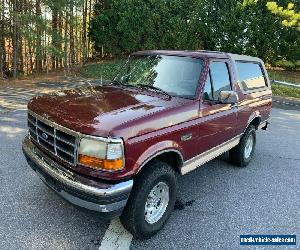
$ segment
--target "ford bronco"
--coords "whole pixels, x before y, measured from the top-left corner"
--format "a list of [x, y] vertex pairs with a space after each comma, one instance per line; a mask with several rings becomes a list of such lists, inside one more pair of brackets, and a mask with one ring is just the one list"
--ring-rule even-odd
[[256, 130], [267, 128], [271, 109], [272, 97], [270, 82], [263, 62], [259, 58], [213, 51], [141, 51], [131, 55], [112, 80], [98, 86], [89, 86], [35, 97], [28, 103], [28, 124], [29, 132], [23, 142], [23, 151], [30, 166], [48, 186], [68, 201], [78, 206], [97, 211], [112, 216], [119, 216], [125, 228], [138, 238], [147, 238], [154, 234], [162, 227], [169, 217], [176, 201], [177, 177], [188, 173], [229, 150], [229, 161], [240, 167], [246, 167], [253, 156], [256, 142]]

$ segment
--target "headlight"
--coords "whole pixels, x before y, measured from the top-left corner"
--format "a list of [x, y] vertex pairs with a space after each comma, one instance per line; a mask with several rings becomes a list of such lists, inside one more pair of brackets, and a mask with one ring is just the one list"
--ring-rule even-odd
[[98, 169], [110, 171], [114, 171], [121, 170], [124, 166], [124, 160], [123, 145], [122, 141], [106, 141], [96, 138], [92, 138], [86, 137], [88, 138], [82, 138], [80, 144], [78, 152], [78, 162], [83, 165]]

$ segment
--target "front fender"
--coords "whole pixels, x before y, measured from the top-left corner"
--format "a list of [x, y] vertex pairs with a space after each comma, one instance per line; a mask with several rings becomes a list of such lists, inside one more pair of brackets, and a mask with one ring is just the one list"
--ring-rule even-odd
[[259, 110], [257, 110], [253, 112], [249, 117], [249, 118], [247, 122], [247, 126], [249, 126], [250, 123], [256, 118], [257, 118], [261, 119], [261, 115]]
[[180, 145], [174, 141], [166, 140], [167, 141], [162, 141], [155, 144], [151, 146], [140, 155], [134, 166], [135, 173], [139, 172], [148, 162], [157, 156], [164, 153], [169, 152], [174, 152], [178, 154], [183, 162], [184, 160], [183, 155], [183, 151]]

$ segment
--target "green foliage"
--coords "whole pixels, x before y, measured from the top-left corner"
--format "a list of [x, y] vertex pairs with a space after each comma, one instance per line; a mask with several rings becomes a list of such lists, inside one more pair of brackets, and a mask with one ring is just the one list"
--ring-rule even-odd
[[281, 68], [288, 70], [295, 70], [300, 69], [300, 62], [299, 60], [294, 62], [292, 61], [290, 61], [284, 59], [276, 61], [274, 65]]
[[100, 52], [103, 48], [106, 55], [117, 56], [121, 54], [128, 54], [134, 51], [149, 49], [168, 49], [195, 50], [199, 49], [218, 50], [257, 56], [268, 62], [272, 62], [282, 58], [289, 60], [297, 60], [300, 56], [300, 39], [297, 30], [282, 25], [280, 16], [272, 14], [267, 8], [267, 0], [230, 0], [226, 1], [212, 0], [136, 0], [112, 0], [99, 2], [103, 3], [95, 5], [95, 14], [92, 20], [89, 34], [95, 45], [95, 49]]
[[268, 70], [269, 78], [273, 80], [285, 81], [286, 82], [300, 84], [300, 71], [296, 71], [278, 70]]
[[114, 60], [104, 61], [99, 63], [86, 65], [80, 69], [79, 73], [82, 77], [103, 79], [104, 80], [112, 79], [117, 73], [120, 68], [125, 62], [125, 60], [121, 59], [119, 60]]
[[94, 42], [96, 49], [100, 50], [103, 44], [107, 53], [120, 54], [120, 52], [130, 53], [137, 50], [161, 48], [170, 49], [182, 49], [195, 48], [199, 47], [199, 42], [189, 38], [193, 28], [191, 19], [193, 18], [190, 12], [193, 1], [169, 1], [153, 0], [149, 1], [133, 0], [112, 0], [110, 5], [106, 9], [101, 9], [102, 5], [95, 5], [95, 16], [91, 23], [90, 35]]
[[[296, 69], [300, 69], [300, 60], [298, 60], [294, 62], [294, 64], [296, 68]], [[300, 83], [300, 80], [299, 81]]]
[[272, 85], [272, 89], [273, 95], [277, 96], [288, 97], [300, 98], [300, 89], [291, 87], [285, 86], [279, 84], [273, 83]]
[[282, 22], [283, 25], [288, 27], [292, 27], [295, 26], [300, 32], [300, 12], [298, 12], [293, 8], [295, 7], [294, 3], [288, 3], [287, 8], [285, 9], [277, 4], [276, 2], [267, 2], [266, 6], [272, 13], [280, 16], [284, 18]]

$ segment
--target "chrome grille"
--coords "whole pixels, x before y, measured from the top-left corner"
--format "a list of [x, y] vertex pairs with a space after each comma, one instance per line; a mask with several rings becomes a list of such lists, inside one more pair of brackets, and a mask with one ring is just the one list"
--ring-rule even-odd
[[62, 130], [49, 121], [39, 118], [33, 114], [28, 113], [28, 122], [29, 134], [32, 139], [42, 147], [48, 151], [52, 154], [58, 157], [64, 161], [72, 165], [76, 165], [76, 154], [77, 146], [76, 148], [77, 143], [76, 136], [66, 131], [67, 129]]

